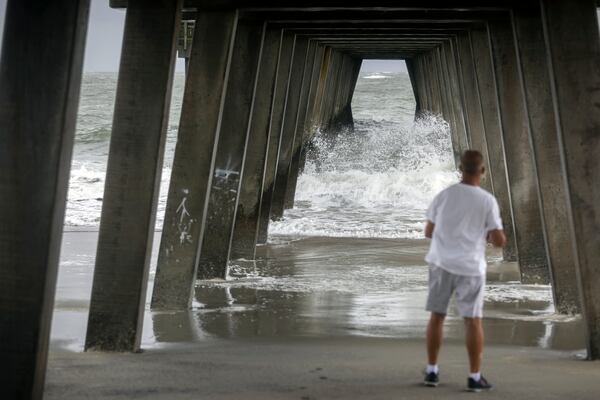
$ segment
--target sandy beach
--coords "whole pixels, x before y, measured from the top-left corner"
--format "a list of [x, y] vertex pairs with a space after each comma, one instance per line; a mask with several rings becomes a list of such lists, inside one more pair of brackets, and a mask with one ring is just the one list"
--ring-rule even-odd
[[[52, 349], [48, 366], [47, 399], [122, 398], [175, 399], [209, 398], [222, 399], [259, 398], [263, 399], [396, 398], [462, 398], [467, 362], [462, 342], [463, 328], [451, 305], [445, 332], [448, 339], [442, 354], [443, 384], [436, 392], [419, 387], [424, 360], [423, 335], [428, 316], [423, 310], [426, 293], [427, 269], [423, 261], [428, 241], [415, 239], [271, 238], [270, 244], [259, 248], [256, 267], [232, 267], [236, 278], [226, 281], [198, 281], [192, 309], [186, 311], [153, 313], [147, 305], [141, 354], [82, 353], [92, 277], [97, 232], [80, 230], [65, 233], [52, 334]], [[497, 251], [490, 251], [485, 324], [487, 345], [484, 371], [499, 387], [490, 398], [557, 398], [592, 399], [600, 388], [600, 370], [597, 363], [582, 362], [584, 341], [580, 317], [554, 315], [549, 287], [519, 285], [516, 264], [502, 262]], [[154, 260], [148, 296], [149, 300], [155, 264]]]
[[[467, 364], [463, 346], [459, 344], [448, 344], [442, 349], [441, 374], [442, 384], [436, 389], [421, 386], [423, 342], [416, 340], [351, 337], [322, 337], [316, 338], [211, 339], [192, 344], [176, 345], [146, 351], [141, 354], [89, 354], [55, 351], [50, 355], [46, 398], [59, 400], [82, 399], [276, 399], [314, 400], [319, 399], [455, 399], [474, 398], [477, 394], [465, 392]], [[496, 385], [495, 391], [478, 395], [485, 399], [560, 399], [595, 400], [600, 390], [600, 364], [580, 361], [570, 353], [544, 350], [529, 347], [496, 345], [486, 349], [484, 372]]]

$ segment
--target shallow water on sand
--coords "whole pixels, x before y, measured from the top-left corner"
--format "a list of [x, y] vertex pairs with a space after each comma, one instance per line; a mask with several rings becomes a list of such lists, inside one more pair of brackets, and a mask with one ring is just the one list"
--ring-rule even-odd
[[[280, 237], [268, 246], [259, 247], [256, 268], [234, 269], [234, 275], [245, 276], [224, 281], [198, 281], [192, 310], [182, 312], [152, 312], [147, 308], [144, 325], [143, 347], [155, 347], [167, 343], [194, 341], [207, 337], [229, 338], [250, 337], [341, 336], [368, 336], [422, 339], [428, 316], [423, 309], [426, 297], [427, 269], [422, 260], [427, 247], [426, 240], [396, 239], [310, 238], [298, 239]], [[514, 281], [519, 278], [515, 264], [498, 262], [499, 255], [492, 251], [489, 256], [490, 264], [484, 319], [487, 343], [521, 345], [564, 350], [575, 350], [583, 348], [582, 322], [578, 317], [559, 316], [553, 313], [550, 288], [546, 286], [524, 286]], [[91, 287], [97, 233], [93, 232], [65, 232], [52, 333], [53, 345], [80, 351], [83, 347]], [[462, 340], [462, 324], [451, 305], [445, 334], [451, 340]], [[148, 297], [149, 301], [155, 266], [153, 262]], [[157, 232], [155, 248], [160, 236]]]

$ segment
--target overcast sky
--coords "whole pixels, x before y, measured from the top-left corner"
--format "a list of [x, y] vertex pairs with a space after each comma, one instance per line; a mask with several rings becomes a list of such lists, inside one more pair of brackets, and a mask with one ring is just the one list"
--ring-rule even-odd
[[[86, 48], [84, 70], [87, 71], [117, 71], [119, 65], [120, 53], [125, 13], [123, 10], [115, 10], [108, 7], [109, 0], [91, 0], [92, 5], [91, 9]], [[363, 62], [363, 70], [369, 72], [407, 71], [403, 62], [371, 60]], [[4, 17], [6, 4], [7, 0], [0, 0], [0, 43], [2, 38], [4, 23]], [[178, 59], [177, 68], [178, 71], [183, 71], [183, 61]], [[598, 14], [600, 19], [600, 10]]]

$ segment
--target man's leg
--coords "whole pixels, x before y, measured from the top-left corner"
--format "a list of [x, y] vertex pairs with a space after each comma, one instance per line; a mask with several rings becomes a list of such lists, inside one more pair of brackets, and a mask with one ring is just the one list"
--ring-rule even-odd
[[427, 329], [427, 341], [428, 363], [430, 365], [437, 365], [437, 362], [440, 348], [442, 343], [443, 335], [443, 325], [446, 315], [434, 312], [432, 312], [430, 318]]
[[481, 363], [482, 357], [484, 336], [481, 318], [464, 318], [466, 335], [466, 345], [469, 357], [470, 371], [472, 374], [479, 373], [481, 369]]

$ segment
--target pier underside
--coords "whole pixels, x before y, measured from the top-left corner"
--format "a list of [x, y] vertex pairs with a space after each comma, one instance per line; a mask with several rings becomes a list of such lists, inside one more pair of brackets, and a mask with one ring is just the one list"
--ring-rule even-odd
[[[285, 210], [293, 207], [297, 179], [314, 135], [334, 135], [353, 126], [351, 102], [363, 59], [398, 59], [406, 62], [416, 101], [415, 119], [428, 114], [441, 115], [449, 124], [455, 160], [466, 148], [482, 151], [489, 173], [484, 186], [498, 198], [508, 242], [503, 259], [518, 262], [521, 282], [551, 284], [558, 313], [582, 313], [589, 359], [600, 359], [600, 62], [600, 40], [596, 0], [446, 1], [285, 1], [189, 0], [110, 0], [111, 7], [127, 9], [127, 13], [85, 349], [104, 351], [139, 351], [176, 54], [187, 59], [185, 90], [151, 306], [160, 311], [180, 311], [190, 307], [196, 279], [227, 278], [230, 265], [253, 262], [257, 245], [266, 244], [269, 221], [283, 218]], [[90, 0], [25, 1], [9, 0], [0, 64], [0, 354], [8, 368], [2, 376], [2, 398], [38, 398], [42, 396], [87, 25]]]

